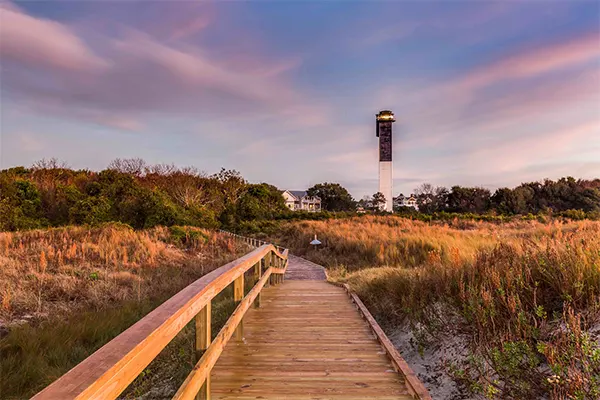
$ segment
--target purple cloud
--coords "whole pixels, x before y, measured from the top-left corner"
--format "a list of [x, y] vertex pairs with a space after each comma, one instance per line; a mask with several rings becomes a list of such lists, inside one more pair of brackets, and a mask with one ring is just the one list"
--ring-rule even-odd
[[[148, 113], [166, 113], [185, 115], [235, 116], [239, 118], [276, 114], [294, 119], [299, 123], [318, 123], [324, 119], [323, 110], [308, 99], [285, 78], [285, 73], [298, 65], [298, 59], [273, 62], [246, 55], [248, 68], [241, 68], [231, 60], [216, 58], [202, 48], [174, 40], [186, 37], [208, 25], [207, 17], [193, 18], [170, 32], [169, 44], [140, 31], [130, 28], [119, 38], [105, 36], [95, 45], [102, 49], [102, 58], [95, 54], [80, 36], [66, 26], [56, 22], [32, 17], [14, 8], [2, 10], [2, 56], [8, 66], [5, 71], [6, 85], [10, 96], [34, 109], [62, 116], [68, 114], [93, 121], [109, 121], [108, 125], [130, 129], [141, 126], [135, 120]], [[32, 76], [31, 70], [22, 66], [36, 69], [36, 76]]]
[[27, 66], [41, 68], [49, 68], [73, 71], [103, 68], [107, 66], [105, 62], [94, 54], [70, 29], [56, 22], [32, 17], [24, 13], [10, 3], [1, 3], [0, 8], [0, 36], [1, 40], [0, 51], [3, 60], [14, 61]]

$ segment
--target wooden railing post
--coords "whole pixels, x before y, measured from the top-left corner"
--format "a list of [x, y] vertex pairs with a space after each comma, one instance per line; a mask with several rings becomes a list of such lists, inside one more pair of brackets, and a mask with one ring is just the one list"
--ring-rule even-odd
[[[263, 259], [264, 272], [265, 271], [270, 267], [270, 262], [271, 252], [268, 252]], [[270, 279], [266, 281], [265, 287], [268, 287]]]
[[[195, 331], [196, 335], [195, 342], [195, 350], [196, 362], [199, 361], [203, 353], [209, 346], [211, 342], [211, 300], [206, 305], [195, 317]], [[209, 375], [196, 397], [197, 400], [210, 400], [210, 375]]]
[[[269, 254], [269, 256], [267, 268], [275, 267], [275, 261], [276, 255], [275, 257], [275, 252], [271, 251]], [[270, 286], [275, 284], [275, 274], [271, 274], [268, 281]]]
[[[236, 305], [240, 303], [244, 297], [244, 274], [241, 274], [234, 282], [234, 300]], [[243, 337], [243, 319], [239, 324], [235, 330], [235, 340], [242, 341]]]
[[[262, 275], [262, 265], [264, 258], [261, 260], [256, 264], [255, 263], [254, 269], [255, 277], [256, 281], [260, 280], [260, 279]], [[262, 293], [260, 291], [254, 302], [254, 307], [258, 309], [261, 305], [261, 297]]]

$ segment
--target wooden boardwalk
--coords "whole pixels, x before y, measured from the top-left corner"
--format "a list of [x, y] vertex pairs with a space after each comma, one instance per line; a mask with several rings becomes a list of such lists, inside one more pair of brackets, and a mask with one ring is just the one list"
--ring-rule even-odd
[[[196, 363], [174, 396], [173, 400], [216, 399], [310, 400], [341, 399], [397, 399], [432, 400], [425, 388], [402, 358], [361, 301], [347, 286], [340, 287], [327, 283], [323, 267], [297, 257], [289, 255], [289, 251], [261, 241], [226, 232], [222, 233], [252, 246], [252, 251], [208, 273], [183, 289], [37, 394], [34, 400], [51, 400], [116, 399], [177, 335], [187, 325], [194, 319]], [[231, 284], [234, 289], [233, 296], [237, 306], [217, 335], [211, 338], [212, 300]], [[253, 287], [245, 293], [245, 275], [253, 275]]]
[[361, 315], [344, 288], [335, 286], [324, 281], [325, 275], [322, 267], [297, 257], [290, 256], [286, 277], [300, 280], [287, 280], [282, 284], [265, 288], [262, 293], [262, 308], [250, 310], [244, 317], [243, 342], [230, 341], [212, 371], [211, 378], [211, 393], [213, 399], [398, 399], [413, 399], [403, 377], [396, 372], [386, 352], [378, 341], [370, 326]]

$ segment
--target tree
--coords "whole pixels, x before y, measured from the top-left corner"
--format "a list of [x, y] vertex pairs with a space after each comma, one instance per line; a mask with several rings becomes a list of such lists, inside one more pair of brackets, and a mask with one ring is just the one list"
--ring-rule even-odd
[[235, 170], [227, 170], [221, 167], [221, 172], [210, 177], [220, 183], [220, 192], [222, 199], [225, 204], [230, 203], [236, 203], [244, 193], [247, 183], [239, 172]]
[[489, 210], [491, 193], [488, 189], [477, 187], [469, 187], [453, 186], [447, 198], [448, 210], [452, 212], [465, 213], [483, 213]]
[[34, 162], [31, 168], [34, 170], [44, 170], [63, 169], [67, 169], [69, 168], [68, 164], [64, 161], [58, 160], [57, 158], [53, 158], [47, 159], [44, 158], [35, 162]]
[[328, 183], [326, 182], [321, 184], [317, 184], [308, 189], [307, 193], [309, 196], [318, 197], [321, 199], [321, 206], [323, 210], [332, 211], [353, 211], [356, 207], [356, 202], [346, 189], [337, 183]]
[[513, 206], [514, 200], [514, 193], [512, 189], [506, 188], [498, 188], [491, 197], [491, 207], [493, 208], [500, 214], [508, 215], [509, 214], [514, 214], [514, 210]]
[[238, 200], [236, 209], [238, 220], [272, 219], [278, 214], [287, 211], [287, 207], [285, 205], [285, 201], [278, 188], [269, 184], [263, 183], [261, 184], [250, 184], [242, 197]]
[[374, 211], [383, 211], [386, 201], [386, 199], [383, 193], [379, 192], [378, 192], [373, 195], [372, 200], [372, 206]]
[[141, 176], [145, 174], [147, 165], [143, 159], [139, 158], [135, 158], [125, 159], [117, 158], [109, 163], [107, 169], [129, 174], [136, 176]]
[[449, 192], [445, 187], [435, 187], [429, 183], [425, 183], [415, 189], [415, 195], [419, 211], [425, 213], [429, 213], [445, 211], [447, 207], [448, 196]]

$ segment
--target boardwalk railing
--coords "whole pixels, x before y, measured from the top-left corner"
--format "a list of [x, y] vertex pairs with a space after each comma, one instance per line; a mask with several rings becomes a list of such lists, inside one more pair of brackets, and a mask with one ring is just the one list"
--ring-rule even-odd
[[[197, 355], [203, 354], [173, 398], [178, 399], [208, 398], [210, 394], [210, 373], [228, 341], [235, 335], [236, 340], [241, 340], [243, 333], [242, 319], [251, 306], [260, 307], [261, 291], [267, 283], [276, 284], [282, 282], [288, 261], [288, 250], [281, 251], [273, 245], [262, 242], [260, 246], [244, 256], [218, 268], [192, 283], [86, 359], [32, 398], [38, 400], [75, 399], [115, 399], [130, 384], [191, 320], [195, 318], [196, 335], [195, 348]], [[233, 282], [234, 288], [234, 300], [239, 304], [217, 336], [211, 342], [211, 300]], [[244, 297], [244, 274], [252, 268], [257, 282]]]
[[[267, 244], [273, 244], [255, 238], [243, 236], [238, 234], [223, 230], [219, 230], [220, 232], [224, 234], [232, 237], [238, 240], [246, 243], [253, 247], [258, 247]], [[282, 252], [286, 249], [275, 244], [272, 245], [280, 252]]]

